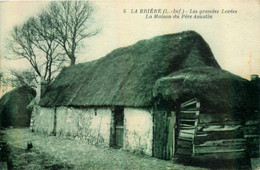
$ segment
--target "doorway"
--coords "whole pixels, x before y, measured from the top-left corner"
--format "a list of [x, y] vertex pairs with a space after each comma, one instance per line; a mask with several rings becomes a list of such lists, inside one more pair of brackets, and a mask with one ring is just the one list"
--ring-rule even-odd
[[115, 143], [115, 147], [118, 148], [124, 147], [123, 146], [124, 130], [124, 108], [122, 107], [115, 107], [114, 114], [114, 118], [115, 134], [114, 138]]

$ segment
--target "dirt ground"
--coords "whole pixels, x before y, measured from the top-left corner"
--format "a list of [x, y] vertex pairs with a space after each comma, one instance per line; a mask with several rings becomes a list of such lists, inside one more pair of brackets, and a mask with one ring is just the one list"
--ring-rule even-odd
[[[89, 145], [79, 140], [75, 140], [65, 139], [61, 137], [53, 136], [49, 136], [37, 133], [33, 133], [28, 129], [9, 129], [4, 131], [5, 136], [4, 139], [8, 144], [10, 153], [9, 156], [9, 164], [12, 164], [13, 169], [78, 169], [148, 169], [154, 169], [158, 170], [160, 169], [193, 170], [197, 169], [200, 170], [206, 168], [181, 164], [174, 161], [170, 161], [162, 160], [138, 154], [131, 153], [120, 149], [106, 148], [98, 147]], [[27, 143], [32, 142], [33, 148], [27, 151]]]

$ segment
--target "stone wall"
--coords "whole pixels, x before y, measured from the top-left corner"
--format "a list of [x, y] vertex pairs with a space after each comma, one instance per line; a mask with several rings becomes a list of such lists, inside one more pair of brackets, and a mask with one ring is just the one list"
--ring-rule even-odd
[[124, 135], [124, 144], [123, 148], [132, 151], [142, 152], [143, 153], [151, 156], [152, 154], [152, 147], [153, 131], [153, 127], [152, 114], [148, 111], [143, 109], [139, 109], [125, 108], [124, 111], [124, 124], [125, 128]]
[[111, 111], [111, 109], [109, 108], [101, 108], [97, 109], [91, 108], [85, 109], [87, 108], [76, 108], [58, 107], [57, 110], [57, 124], [56, 131], [57, 135], [60, 135], [74, 138], [75, 139], [81, 139], [86, 141], [90, 144], [101, 145], [109, 146], [110, 136]]
[[[52, 108], [41, 107], [37, 106], [34, 110], [34, 128], [36, 132], [43, 132], [49, 134], [55, 134], [61, 136], [68, 137], [74, 139], [78, 139], [83, 140], [90, 144], [98, 145], [109, 146], [112, 138], [111, 132], [113, 125], [114, 119], [112, 116], [111, 108], [89, 108], [57, 107], [56, 109]], [[152, 115], [148, 110], [143, 109], [124, 108], [124, 138], [123, 149], [130, 150], [130, 151], [143, 153], [152, 156], [152, 148], [153, 128]], [[54, 117], [56, 117], [56, 121], [54, 121]]]
[[49, 135], [53, 133], [54, 125], [54, 108], [48, 107], [46, 107], [34, 106], [34, 110], [32, 115], [33, 125], [33, 129], [37, 132], [39, 132], [44, 133]]

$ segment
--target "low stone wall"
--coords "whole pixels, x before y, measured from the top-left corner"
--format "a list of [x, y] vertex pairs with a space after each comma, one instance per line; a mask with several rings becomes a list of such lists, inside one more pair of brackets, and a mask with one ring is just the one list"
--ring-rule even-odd
[[44, 133], [49, 135], [53, 133], [54, 127], [54, 108], [46, 107], [34, 106], [34, 110], [32, 115], [33, 127], [33, 128], [35, 132], [39, 132]]
[[125, 108], [124, 113], [124, 124], [125, 128], [124, 137], [124, 143], [123, 148], [132, 151], [142, 152], [145, 154], [152, 156], [152, 145], [153, 131], [153, 127], [152, 114], [148, 111], [143, 109], [139, 109]]

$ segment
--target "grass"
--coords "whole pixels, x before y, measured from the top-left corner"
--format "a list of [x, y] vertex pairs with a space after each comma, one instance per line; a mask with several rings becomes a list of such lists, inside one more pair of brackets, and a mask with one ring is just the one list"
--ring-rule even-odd
[[[170, 161], [161, 160], [139, 154], [138, 155], [119, 149], [97, 147], [85, 144], [83, 141], [66, 139], [60, 137], [48, 136], [41, 134], [33, 133], [28, 129], [9, 129], [4, 131], [5, 133], [5, 137], [11, 149], [11, 156], [14, 168], [15, 169], [96, 169], [160, 169], [202, 169], [204, 168], [179, 164]], [[29, 151], [26, 150], [27, 142], [32, 142], [33, 148]]]

